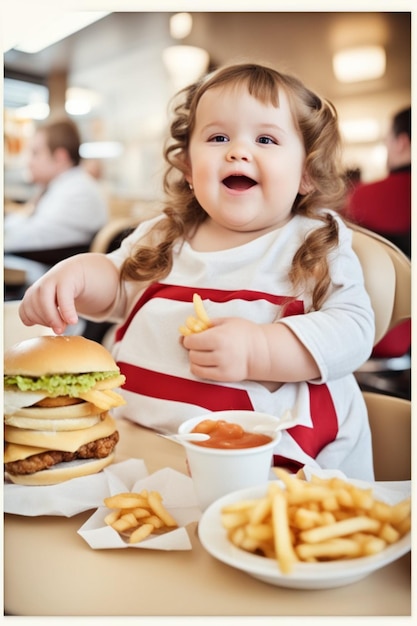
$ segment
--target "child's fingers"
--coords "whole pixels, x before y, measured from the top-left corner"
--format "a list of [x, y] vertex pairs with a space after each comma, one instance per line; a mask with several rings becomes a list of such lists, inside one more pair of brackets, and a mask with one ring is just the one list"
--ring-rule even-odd
[[78, 315], [75, 307], [75, 303], [73, 295], [66, 290], [65, 287], [61, 288], [58, 285], [57, 292], [57, 311], [60, 316], [61, 320], [67, 325], [72, 325], [78, 323]]

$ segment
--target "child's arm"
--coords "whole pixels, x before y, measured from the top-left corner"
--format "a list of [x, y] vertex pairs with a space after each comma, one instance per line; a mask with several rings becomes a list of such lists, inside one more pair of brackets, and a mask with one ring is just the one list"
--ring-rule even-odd
[[63, 333], [67, 325], [75, 324], [78, 320], [78, 313], [85, 314], [98, 314], [106, 310], [112, 303], [117, 293], [119, 277], [118, 270], [110, 260], [103, 254], [87, 253], [71, 257], [57, 264], [27, 290], [19, 309], [20, 316], [24, 324], [29, 325], [39, 324], [50, 327], [57, 334]]
[[259, 325], [241, 318], [224, 318], [212, 321], [212, 327], [203, 332], [184, 337], [184, 347], [189, 350], [190, 368], [192, 373], [201, 378], [226, 382], [233, 382], [247, 380], [285, 382], [298, 382], [319, 378], [320, 371], [313, 357], [292, 331], [286, 326], [280, 323]]

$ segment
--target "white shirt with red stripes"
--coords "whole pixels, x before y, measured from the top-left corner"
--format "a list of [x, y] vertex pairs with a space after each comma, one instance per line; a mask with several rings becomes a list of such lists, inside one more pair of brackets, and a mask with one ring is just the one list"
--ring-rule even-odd
[[[360, 390], [352, 373], [370, 356], [374, 335], [374, 315], [364, 286], [361, 266], [351, 247], [352, 233], [338, 216], [339, 246], [329, 254], [331, 286], [327, 297], [320, 310], [308, 313], [311, 300], [308, 292], [291, 304], [284, 317], [280, 316], [283, 302], [291, 295], [288, 272], [293, 256], [308, 232], [323, 225], [321, 221], [295, 215], [285, 226], [238, 247], [214, 252], [197, 252], [186, 242], [175, 247], [173, 267], [169, 275], [159, 282], [146, 285], [132, 281], [123, 282], [113, 307], [100, 319], [111, 319], [119, 323], [113, 354], [127, 381], [122, 391], [128, 404], [115, 410], [115, 416], [122, 416], [162, 433], [175, 433], [183, 420], [213, 411], [229, 409], [251, 409], [280, 416], [289, 408], [299, 423], [285, 432], [275, 451], [274, 462], [295, 470], [304, 464], [340, 470], [350, 477], [371, 480], [373, 476], [371, 439], [365, 404]], [[272, 392], [259, 382], [220, 383], [196, 378], [190, 373], [187, 351], [180, 345], [178, 327], [193, 313], [192, 296], [196, 292], [200, 293], [209, 317], [239, 316], [261, 324], [274, 322], [288, 325], [313, 356], [320, 370], [320, 378], [313, 381], [284, 384]], [[137, 241], [160, 216], [141, 225], [108, 257], [119, 267]]]

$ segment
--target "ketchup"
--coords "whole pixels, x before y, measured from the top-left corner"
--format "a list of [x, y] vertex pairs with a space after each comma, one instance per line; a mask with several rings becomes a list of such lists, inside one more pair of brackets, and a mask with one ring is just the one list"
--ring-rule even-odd
[[230, 449], [237, 449], [261, 446], [272, 441], [272, 437], [259, 433], [247, 432], [238, 424], [232, 423], [222, 420], [214, 420], [206, 419], [195, 426], [192, 432], [197, 433], [204, 433], [210, 435], [209, 439], [199, 442], [192, 442], [196, 445], [213, 448]]

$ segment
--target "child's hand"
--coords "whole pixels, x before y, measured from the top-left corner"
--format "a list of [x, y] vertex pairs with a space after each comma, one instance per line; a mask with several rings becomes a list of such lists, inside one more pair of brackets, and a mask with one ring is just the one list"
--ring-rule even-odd
[[74, 301], [83, 289], [83, 279], [79, 272], [75, 271], [72, 263], [69, 259], [56, 265], [30, 287], [26, 292], [19, 309], [20, 318], [24, 324], [30, 326], [37, 324], [49, 327], [57, 334], [62, 334], [68, 325], [77, 324], [78, 318]]
[[244, 380], [250, 377], [251, 364], [258, 354], [264, 352], [263, 343], [264, 343], [263, 334], [260, 326], [250, 321], [240, 318], [221, 318], [211, 321], [212, 326], [202, 332], [184, 337], [183, 342], [184, 347], [189, 351], [190, 370], [197, 377], [226, 382], [235, 382]]

